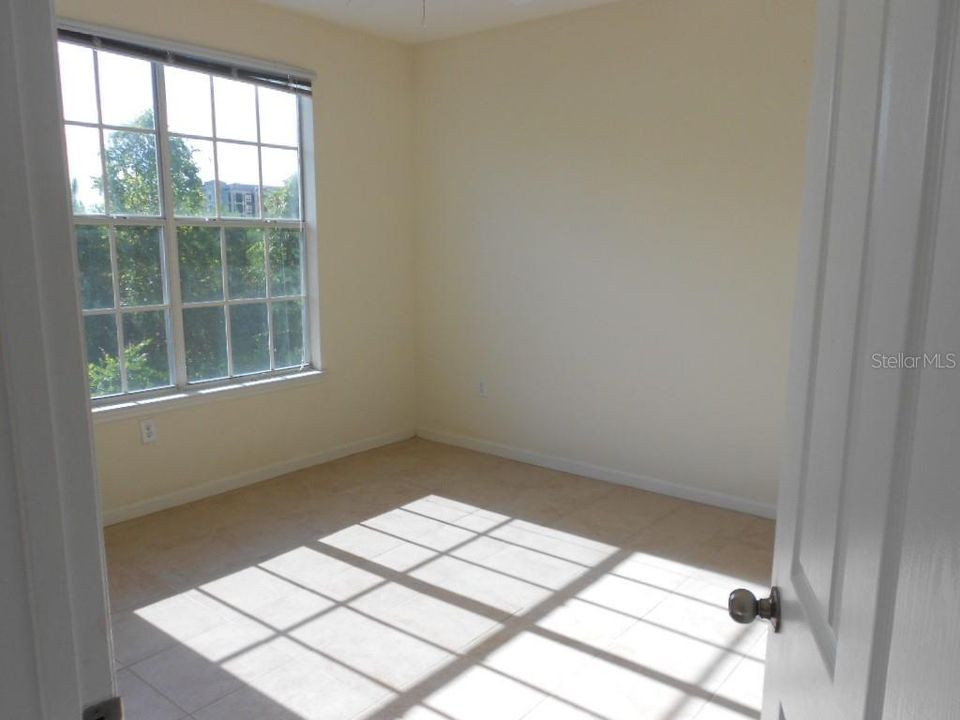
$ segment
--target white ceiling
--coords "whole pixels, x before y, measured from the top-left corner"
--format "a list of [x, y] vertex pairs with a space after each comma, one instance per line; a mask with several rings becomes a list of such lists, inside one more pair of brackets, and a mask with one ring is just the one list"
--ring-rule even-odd
[[421, 24], [422, 0], [259, 0], [268, 4], [310, 14], [343, 25], [405, 42], [416, 43], [439, 39], [608, 3], [615, 0], [426, 0], [426, 25]]

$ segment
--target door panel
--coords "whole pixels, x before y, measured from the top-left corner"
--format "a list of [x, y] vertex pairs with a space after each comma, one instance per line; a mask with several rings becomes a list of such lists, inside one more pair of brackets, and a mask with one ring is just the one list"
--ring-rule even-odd
[[846, 454], [852, 381], [858, 369], [855, 359], [856, 327], [863, 277], [866, 223], [879, 86], [883, 7], [874, 0], [847, 0], [836, 3], [835, 19], [840, 52], [834, 72], [836, 86], [831, 144], [830, 178], [820, 251], [821, 267], [816, 300], [820, 306], [813, 334], [815, 354], [809, 378], [809, 437], [803, 460], [805, 465], [799, 477], [800, 497], [792, 576], [805, 607], [810, 628], [827, 668], [832, 672], [836, 654], [836, 627], [842, 565], [839, 529], [843, 523], [846, 480]]
[[792, 353], [785, 460], [778, 514], [774, 583], [782, 588], [782, 633], [770, 636], [763, 717], [797, 720], [876, 720], [881, 717], [903, 525], [902, 520], [909, 474], [904, 464], [914, 438], [916, 380], [907, 372], [875, 367], [875, 356], [923, 352], [917, 321], [931, 286], [926, 281], [932, 235], [927, 222], [936, 203], [941, 163], [938, 129], [944, 120], [946, 85], [938, 85], [951, 61], [956, 0], [821, 0], [818, 18], [818, 43], [807, 156], [807, 172]]
[[799, 280], [797, 324], [804, 323], [802, 338], [796, 339], [794, 368], [791, 428], [794, 453], [787, 466], [791, 488], [781, 488], [783, 494], [792, 493], [789, 522], [779, 513], [777, 582], [784, 588], [784, 621], [792, 620], [789, 654], [814, 660], [804, 671], [804, 692], [786, 706], [800, 717], [838, 718], [843, 716], [827, 689], [835, 672], [838, 649], [838, 617], [842, 592], [845, 544], [841, 530], [849, 520], [847, 459], [853, 383], [859, 371], [858, 324], [867, 252], [867, 226], [880, 81], [884, 7], [873, 0], [832, 0], [821, 3], [819, 14], [819, 43], [811, 125], [808, 167], [818, 160], [817, 175], [809, 174], [802, 242], [806, 257]]

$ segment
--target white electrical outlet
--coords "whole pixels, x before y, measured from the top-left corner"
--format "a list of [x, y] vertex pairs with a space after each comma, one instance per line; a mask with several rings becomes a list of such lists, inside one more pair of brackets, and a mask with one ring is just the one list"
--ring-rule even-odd
[[487, 397], [487, 386], [486, 381], [481, 379], [478, 383], [477, 388], [478, 395], [482, 397]]
[[140, 422], [141, 438], [143, 444], [149, 444], [157, 442], [158, 438], [157, 430], [155, 422], [153, 419], [145, 419]]

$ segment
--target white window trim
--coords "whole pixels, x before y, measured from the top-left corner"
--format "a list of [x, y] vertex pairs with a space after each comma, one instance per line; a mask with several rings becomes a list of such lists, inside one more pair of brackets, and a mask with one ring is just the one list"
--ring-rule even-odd
[[235, 399], [310, 385], [320, 381], [325, 375], [324, 371], [310, 368], [297, 372], [284, 372], [266, 376], [258, 375], [245, 378], [233, 378], [225, 382], [206, 383], [183, 390], [131, 394], [111, 397], [113, 404], [91, 406], [94, 425], [153, 415], [157, 413], [178, 410], [195, 405]]
[[[317, 230], [317, 199], [315, 134], [313, 96], [297, 95], [299, 120], [301, 206], [301, 225], [304, 245], [303, 266], [305, 320], [308, 324], [304, 366], [193, 384], [183, 387], [177, 386], [90, 399], [90, 407], [96, 424], [204, 403], [270, 392], [317, 381], [325, 375], [321, 351], [321, 316], [318, 237]], [[220, 62], [243, 65], [260, 70], [306, 77], [315, 80], [316, 73], [310, 70], [265, 60], [213, 50], [203, 47], [59, 17], [57, 27], [126, 41], [172, 52], [188, 54]], [[186, 220], [172, 217], [146, 218], [166, 228]], [[183, 322], [179, 312], [170, 304], [171, 324]], [[162, 140], [158, 117], [158, 155], [165, 144]], [[229, 217], [214, 222], [225, 227], [234, 224]], [[170, 241], [166, 240], [165, 260], [170, 263]], [[171, 366], [171, 372], [180, 376], [183, 368]], [[111, 217], [111, 221], [130, 222], [124, 218]], [[92, 221], [95, 216], [82, 216], [84, 222]], [[179, 295], [179, 283], [170, 284]], [[183, 355], [182, 346], [177, 348], [177, 355]], [[160, 93], [164, 89], [157, 85], [155, 92]], [[177, 268], [166, 267], [168, 274]], [[196, 224], [204, 224], [199, 218]]]
[[314, 81], [318, 75], [313, 70], [246, 55], [226, 52], [206, 47], [150, 35], [72, 19], [64, 17], [57, 17], [57, 28], [70, 30], [147, 46], [163, 51], [205, 58], [222, 64], [242, 66], [271, 73], [301, 77]]

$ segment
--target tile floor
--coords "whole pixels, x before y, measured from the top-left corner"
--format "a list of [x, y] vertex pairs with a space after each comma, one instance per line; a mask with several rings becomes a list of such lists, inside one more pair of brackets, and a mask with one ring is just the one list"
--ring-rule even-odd
[[774, 527], [770, 521], [415, 439], [295, 473], [234, 492], [108, 528], [106, 534], [118, 677], [129, 720], [520, 720], [710, 720], [758, 718], [766, 630], [760, 625], [738, 626], [726, 617], [725, 596], [736, 585], [764, 591], [769, 576]]

